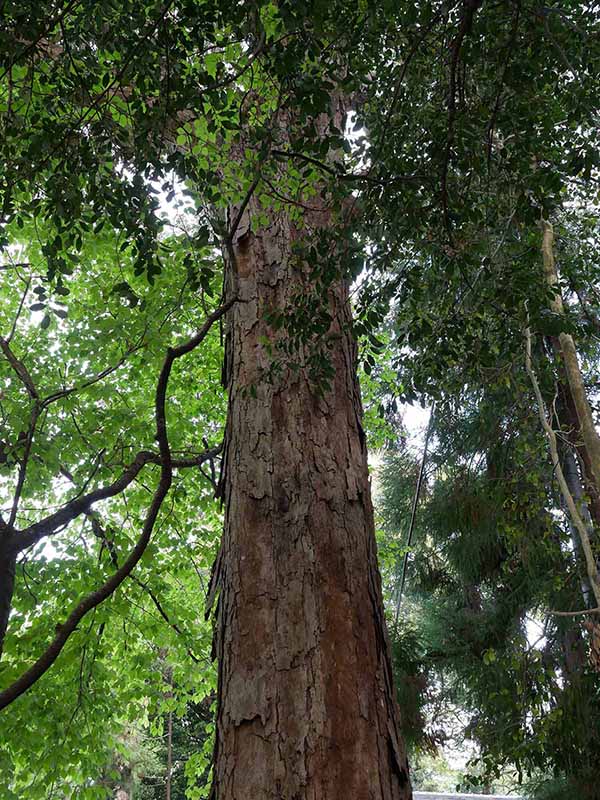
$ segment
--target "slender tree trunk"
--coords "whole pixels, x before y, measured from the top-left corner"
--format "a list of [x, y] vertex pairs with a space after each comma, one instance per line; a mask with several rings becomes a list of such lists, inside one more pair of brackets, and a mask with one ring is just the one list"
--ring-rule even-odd
[[172, 711], [169, 710], [167, 724], [167, 766], [166, 777], [165, 800], [171, 800], [172, 763], [172, 746], [173, 720]]
[[[573, 421], [577, 421], [577, 431], [572, 431], [570, 435], [575, 435], [580, 451], [583, 455], [587, 482], [593, 483], [595, 491], [591, 493], [592, 498], [597, 498], [600, 494], [600, 436], [597, 432], [586, 390], [573, 337], [562, 331], [558, 337], [558, 348], [555, 341], [555, 351], [564, 368], [566, 409], [573, 415]], [[542, 257], [546, 283], [555, 292], [549, 308], [558, 315], [564, 315], [564, 308], [559, 286], [554, 254], [554, 234], [552, 224], [542, 219]], [[581, 526], [577, 525], [583, 551], [586, 555], [586, 564], [590, 585], [595, 597], [596, 604], [600, 604], [600, 577], [598, 561], [595, 551], [594, 531], [590, 531], [586, 521], [580, 518]], [[588, 621], [596, 632], [598, 625], [596, 621]]]
[[[565, 372], [571, 396], [577, 415], [581, 436], [589, 458], [591, 477], [595, 482], [596, 486], [600, 491], [600, 436], [596, 429], [583, 378], [580, 368], [576, 347], [573, 338], [570, 334], [563, 332], [558, 337]], [[553, 248], [554, 237], [552, 225], [546, 221], [542, 221], [542, 252], [545, 275], [548, 286], [556, 291], [555, 297], [551, 303], [551, 310], [560, 315], [564, 314], [563, 302], [558, 285], [558, 277], [555, 262]]]
[[16, 560], [16, 555], [13, 549], [3, 545], [2, 538], [0, 536], [0, 658], [2, 655], [4, 641], [8, 625], [9, 617], [11, 611], [15, 580]]
[[[587, 531], [588, 546], [592, 548], [595, 567], [593, 574], [588, 564], [588, 583], [595, 596], [595, 602], [598, 607], [600, 560], [597, 554], [597, 535], [590, 518], [592, 517], [597, 527], [600, 521], [600, 436], [597, 431], [579, 364], [578, 356], [573, 336], [563, 332], [558, 337], [559, 346], [555, 343], [554, 349], [563, 366], [566, 379], [564, 383], [564, 409], [569, 420], [570, 437], [575, 443], [581, 460], [583, 476], [590, 499], [590, 506], [584, 505], [588, 515], [584, 521]], [[547, 284], [557, 292], [550, 306], [556, 314], [564, 314], [563, 302], [558, 285], [558, 277], [553, 250], [554, 238], [552, 225], [546, 221], [542, 221], [542, 257]], [[594, 669], [600, 673], [600, 623], [596, 614], [582, 622], [589, 634], [590, 660]], [[585, 551], [585, 543], [581, 540], [582, 547]]]
[[559, 393], [558, 414], [561, 425], [577, 454], [578, 459], [586, 494], [588, 495], [587, 503], [590, 515], [596, 528], [600, 527], [600, 492], [594, 480], [591, 462], [587, 449], [581, 437], [578, 416], [572, 395], [566, 377], [560, 354], [560, 346], [557, 337], [550, 337], [556, 355], [558, 368], [564, 377], [559, 383]]
[[[226, 381], [229, 389], [229, 408], [222, 482], [225, 511], [225, 527], [217, 578], [220, 590], [216, 638], [219, 678], [213, 795], [218, 800], [408, 800], [412, 797], [405, 752], [401, 741], [377, 564], [366, 450], [361, 423], [361, 405], [355, 369], [356, 352], [351, 335], [347, 284], [339, 279], [329, 291], [332, 343], [330, 355], [335, 374], [331, 391], [319, 399], [305, 369], [284, 371], [269, 381], [264, 376], [272, 364], [264, 336], [276, 341], [278, 336], [262, 317], [267, 309], [288, 310], [306, 288], [307, 271], [292, 260], [292, 241], [302, 235], [285, 213], [271, 214], [269, 224], [254, 234], [250, 225], [254, 215], [265, 212], [252, 198], [230, 252], [228, 283], [240, 300], [229, 313]], [[327, 224], [325, 210], [320, 221], [304, 219], [309, 227]]]
[[[586, 664], [586, 648], [582, 633], [581, 624], [586, 628], [586, 620], [570, 619], [563, 619], [560, 634], [563, 648], [565, 677], [574, 687], [578, 687]], [[594, 526], [586, 500], [582, 483], [575, 456], [569, 446], [563, 446], [562, 460], [565, 479], [589, 533], [590, 539], [594, 537]], [[586, 570], [585, 557], [581, 546], [581, 542], [572, 520], [569, 515], [569, 525], [576, 564], [580, 578], [584, 607], [591, 607], [594, 603], [594, 598]], [[590, 654], [593, 667], [598, 671], [598, 665], [594, 656], [593, 641], [590, 641]], [[584, 702], [578, 711], [580, 718], [587, 713], [588, 705]], [[590, 636], [597, 629], [597, 625], [592, 625]]]
[[[585, 498], [581, 480], [574, 455], [568, 446], [563, 446], [561, 455], [562, 467], [569, 490], [579, 510], [587, 529], [591, 541], [594, 537], [594, 531], [593, 522]], [[580, 539], [572, 519], [568, 515], [572, 543], [576, 562], [580, 577], [583, 601], [590, 608], [594, 601], [586, 570], [585, 559], [582, 549]], [[565, 509], [567, 516], [569, 509]]]

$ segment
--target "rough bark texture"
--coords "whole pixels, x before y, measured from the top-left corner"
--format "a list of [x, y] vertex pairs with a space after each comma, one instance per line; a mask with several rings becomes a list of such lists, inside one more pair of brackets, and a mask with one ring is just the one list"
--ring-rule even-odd
[[355, 348], [349, 330], [348, 290], [341, 280], [329, 292], [332, 332], [339, 334], [330, 355], [336, 372], [331, 392], [319, 400], [305, 372], [286, 371], [270, 383], [264, 376], [272, 361], [261, 341], [262, 336], [278, 337], [262, 319], [265, 308], [287, 309], [306, 279], [306, 271], [292, 262], [291, 243], [299, 235], [285, 214], [273, 215], [269, 226], [254, 234], [248, 224], [259, 209], [252, 199], [237, 232], [230, 259], [230, 289], [241, 299], [230, 312], [227, 379], [230, 396], [223, 480], [225, 528], [217, 579], [220, 586], [216, 646], [220, 669], [213, 795], [218, 800], [404, 800], [412, 798], [405, 752], [398, 733], [399, 719], [393, 685], [377, 564], [366, 450], [361, 424], [361, 405], [355, 371]]

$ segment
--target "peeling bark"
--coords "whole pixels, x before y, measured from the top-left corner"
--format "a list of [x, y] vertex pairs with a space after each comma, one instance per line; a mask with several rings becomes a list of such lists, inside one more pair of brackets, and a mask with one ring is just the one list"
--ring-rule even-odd
[[[409, 800], [412, 796], [393, 683], [377, 562], [369, 479], [346, 282], [339, 280], [329, 289], [330, 333], [338, 334], [330, 353], [335, 372], [332, 389], [325, 397], [317, 398], [305, 369], [287, 370], [269, 382], [264, 377], [272, 362], [261, 337], [279, 338], [263, 319], [266, 308], [287, 309], [306, 284], [306, 270], [292, 262], [291, 243], [302, 234], [284, 213], [271, 215], [269, 225], [254, 233], [250, 225], [253, 215], [265, 212], [252, 198], [234, 239], [228, 266], [229, 290], [241, 300], [229, 311], [227, 373], [229, 405], [222, 484], [225, 509], [224, 536], [216, 579], [220, 590], [215, 647], [219, 663], [219, 684], [213, 798], [224, 800]], [[304, 219], [308, 229], [329, 223], [325, 207], [320, 219]]]

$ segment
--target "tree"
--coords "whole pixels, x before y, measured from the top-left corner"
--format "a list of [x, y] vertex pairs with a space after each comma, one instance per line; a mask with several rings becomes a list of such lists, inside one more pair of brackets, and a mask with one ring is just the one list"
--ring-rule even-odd
[[[10, 152], [5, 206], [6, 223], [23, 226], [23, 216], [44, 217], [49, 228], [46, 278], [60, 296], [69, 271], [68, 256], [82, 250], [90, 219], [97, 230], [107, 221], [127, 233], [120, 250], [132, 247], [135, 272], [151, 280], [161, 268], [156, 253], [159, 226], [150, 181], [174, 166], [197, 192], [204, 192], [208, 216], [225, 250], [225, 298], [189, 340], [168, 348], [155, 385], [156, 450], [140, 450], [125, 471], [107, 486], [82, 494], [80, 490], [57, 513], [19, 530], [14, 526], [38, 441], [38, 420], [49, 406], [6, 338], [3, 349], [14, 375], [26, 387], [31, 410], [23, 448], [12, 452], [17, 473], [12, 510], [4, 526], [7, 572], [13, 573], [16, 554], [90, 510], [95, 502], [121, 493], [148, 463], [160, 468], [139, 540], [123, 561], [111, 541], [110, 525], [92, 517], [92, 529], [110, 553], [115, 571], [59, 624], [50, 645], [1, 695], [5, 705], [24, 692], [52, 665], [83, 616], [111, 596], [142, 559], [173, 479], [173, 469], [199, 465], [215, 453], [174, 457], [165, 411], [171, 367], [204, 341], [212, 324], [228, 311], [227, 379], [230, 403], [222, 478], [226, 520], [223, 545], [211, 585], [218, 593], [219, 710], [213, 788], [220, 798], [349, 792], [355, 796], [407, 797], [411, 791], [399, 731], [376, 559], [346, 274], [330, 244], [346, 227], [341, 220], [339, 189], [330, 190], [320, 172], [336, 172], [342, 142], [345, 97], [351, 90], [342, 53], [334, 47], [320, 67], [316, 64], [320, 36], [334, 43], [341, 23], [330, 13], [318, 20], [319, 38], [291, 7], [266, 6], [223, 19], [210, 9], [200, 22], [194, 9], [149, 6], [116, 36], [117, 22], [129, 21], [130, 7], [109, 8], [99, 37], [85, 10], [48, 19], [35, 14], [29, 30], [13, 39], [7, 66], [8, 134], [25, 122], [40, 126], [46, 138], [53, 124], [58, 130], [49, 150], [29, 131], [32, 171], [22, 171], [22, 149]], [[216, 43], [219, 61], [210, 52], [196, 63], [207, 83], [204, 114], [188, 107], [193, 79], [180, 68], [191, 58], [190, 41], [204, 36]], [[66, 163], [67, 153], [99, 171], [92, 180], [73, 181]], [[301, 156], [310, 166], [311, 150], [325, 158], [309, 171], [294, 169], [294, 146], [310, 134]], [[291, 69], [290, 51], [296, 50], [314, 83], [303, 86], [300, 74]], [[203, 168], [205, 143], [217, 144], [225, 155]], [[136, 296], [128, 280], [112, 290], [127, 301]], [[105, 167], [107, 157], [134, 171], [132, 177]], [[42, 110], [49, 88], [62, 98]], [[223, 188], [218, 195], [206, 177], [218, 176]], [[51, 396], [53, 403], [75, 393], [66, 388]], [[279, 209], [262, 187], [285, 199]], [[257, 56], [264, 51], [272, 64], [261, 69]], [[13, 32], [21, 20], [17, 9], [11, 18]], [[260, 351], [277, 351], [270, 365]], [[12, 586], [4, 583], [7, 610]], [[138, 50], [142, 40], [159, 49]], [[231, 120], [242, 117], [241, 135]], [[52, 316], [43, 317], [42, 329], [48, 329]], [[175, 23], [173, 42], [166, 22]]]
[[[421, 743], [446, 734], [444, 711], [449, 701], [462, 709], [466, 719], [459, 732], [478, 742], [484, 775], [497, 779], [502, 767], [515, 766], [519, 780], [530, 778], [536, 797], [553, 791], [593, 798], [598, 795], [592, 766], [598, 728], [597, 664], [595, 634], [596, 602], [578, 523], [567, 503], [569, 495], [589, 532], [587, 545], [597, 555], [597, 540], [592, 519], [594, 491], [578, 418], [573, 413], [556, 334], [578, 341], [581, 385], [589, 394], [597, 379], [597, 346], [592, 309], [575, 300], [585, 280], [598, 270], [594, 238], [587, 242], [583, 231], [596, 225], [590, 209], [555, 216], [562, 272], [572, 294], [563, 314], [549, 313], [548, 305], [557, 292], [538, 297], [538, 287], [543, 284], [541, 244], [547, 237], [547, 224], [505, 246], [503, 260], [514, 246], [520, 257], [511, 262], [514, 284], [530, 297], [531, 315], [498, 314], [496, 289], [480, 274], [479, 293], [494, 292], [493, 305], [483, 306], [469, 294], [445, 307], [432, 287], [419, 296], [424, 332], [402, 365], [406, 385], [425, 384], [437, 400], [434, 451], [429, 460], [430, 490], [423, 492], [408, 596], [403, 599], [401, 642], [410, 623], [420, 634], [400, 663], [422, 685], [428, 675], [431, 689], [421, 698], [415, 738]], [[387, 466], [387, 521], [395, 533], [408, 517], [415, 486], [415, 460], [402, 452]], [[523, 330], [533, 317], [537, 332], [532, 393], [532, 357], [523, 352]], [[422, 283], [437, 288], [436, 262], [423, 265]], [[529, 628], [533, 618], [543, 625], [544, 637], [533, 644]], [[437, 331], [449, 321], [452, 326], [451, 350]], [[401, 332], [414, 310], [399, 308], [397, 324]], [[426, 362], [437, 357], [446, 367], [435, 375]], [[423, 730], [422, 719], [428, 716], [437, 722], [433, 730]], [[544, 440], [550, 429], [554, 452], [551, 459]], [[519, 279], [520, 268], [532, 275], [529, 281]], [[475, 342], [479, 358], [468, 360]], [[544, 415], [540, 425], [539, 409], [557, 409]]]
[[[195, 566], [178, 567], [176, 542], [200, 555], [200, 579], [214, 540], [203, 546], [193, 536], [195, 508], [210, 516], [207, 491], [197, 492], [188, 469], [210, 468], [223, 452], [220, 491], [226, 528], [209, 587], [209, 606], [216, 600], [216, 653], [219, 665], [214, 790], [218, 797], [328, 795], [410, 797], [377, 571], [365, 442], [356, 373], [358, 351], [368, 373], [385, 345], [375, 334], [392, 306], [400, 304], [407, 326], [393, 342], [394, 370], [401, 370], [409, 347], [429, 341], [421, 275], [444, 287], [443, 306], [454, 313], [446, 328], [472, 343], [490, 325], [506, 348], [521, 340], [524, 300], [537, 327], [547, 295], [523, 268], [516, 286], [502, 245], [511, 231], [509, 255], [521, 247], [521, 228], [558, 207], [561, 188], [594, 165], [590, 143], [598, 59], [591, 30], [597, 16], [574, 5], [556, 12], [523, 2], [424, 4], [264, 1], [232, 5], [186, 0], [8, 5], [3, 39], [2, 220], [7, 272], [22, 282], [23, 292], [10, 300], [3, 337], [7, 430], [2, 445], [11, 493], [2, 530], [4, 579], [0, 623], [9, 621], [4, 700], [28, 703], [27, 689], [59, 658], [73, 657], [83, 618], [114, 643], [118, 604], [145, 597], [134, 617], [145, 637], [151, 607], [168, 626], [170, 651], [202, 659], [203, 652], [190, 637], [190, 608], [173, 589], [180, 568], [189, 591]], [[78, 604], [67, 591], [69, 612], [52, 598], [42, 553], [34, 559], [55, 623], [26, 601], [26, 583], [14, 558], [48, 537], [72, 549]], [[410, 387], [423, 391], [466, 354], [447, 336]], [[222, 397], [213, 382], [217, 323], [223, 324], [228, 412], [224, 445], [217, 440]], [[195, 224], [181, 231], [161, 218], [161, 191], [167, 204], [188, 196]], [[171, 565], [160, 586], [175, 605], [166, 610], [145, 567], [151, 557]], [[472, 347], [476, 370], [494, 363], [493, 337], [479, 337], [490, 347]], [[38, 329], [27, 310], [30, 287], [39, 295], [31, 313], [44, 312]], [[174, 684], [197, 692], [180, 661]], [[68, 541], [78, 519], [87, 521], [81, 542]], [[476, 320], [461, 330], [465, 297]], [[42, 654], [36, 661], [24, 646], [29, 637]], [[23, 650], [35, 666], [21, 676]], [[354, 117], [355, 137], [346, 136], [346, 123]], [[72, 384], [65, 379], [64, 367], [78, 375]], [[193, 396], [201, 375], [204, 397]], [[13, 571], [18, 575], [10, 616]]]

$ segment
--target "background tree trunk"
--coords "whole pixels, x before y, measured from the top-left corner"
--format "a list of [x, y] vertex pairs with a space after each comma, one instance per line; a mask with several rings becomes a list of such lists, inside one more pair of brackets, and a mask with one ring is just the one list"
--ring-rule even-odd
[[587, 449], [580, 434], [579, 422], [575, 405], [566, 377], [561, 358], [560, 345], [556, 337], [550, 337], [556, 358], [556, 365], [562, 377], [558, 384], [559, 400], [557, 407], [559, 420], [564, 431], [577, 455], [586, 493], [588, 497], [587, 502], [589, 512], [596, 527], [600, 526], [600, 493], [594, 480], [591, 462]]
[[172, 767], [172, 746], [173, 724], [173, 718], [172, 711], [169, 710], [167, 722], [167, 760], [166, 777], [165, 800], [171, 800], [171, 789]]
[[[594, 479], [597, 488], [600, 492], [600, 436], [597, 432], [585, 385], [579, 364], [578, 355], [573, 337], [569, 333], [561, 332], [558, 337], [564, 370], [573, 404], [577, 415], [581, 437], [585, 446], [589, 460], [591, 472], [590, 478]], [[559, 285], [553, 250], [554, 237], [552, 224], [544, 220], [542, 224], [542, 252], [544, 268], [547, 284], [556, 294], [550, 305], [551, 310], [558, 315], [564, 315], [564, 307]]]
[[[574, 499], [589, 533], [590, 540], [594, 539], [594, 530], [593, 523], [586, 500], [575, 458], [569, 446], [563, 446], [561, 457], [563, 472], [570, 492]], [[572, 520], [568, 514], [568, 509], [563, 501], [563, 507], [568, 518], [575, 561], [580, 577], [583, 601], [586, 607], [592, 607], [594, 599], [588, 576], [586, 571], [585, 558], [578, 533]]]
[[[355, 369], [356, 353], [351, 333], [347, 285], [339, 279], [329, 291], [330, 333], [336, 334], [330, 354], [335, 373], [331, 391], [319, 399], [304, 368], [296, 372], [287, 368], [270, 382], [264, 377], [272, 362], [262, 338], [278, 339], [262, 317], [266, 309], [289, 310], [296, 292], [306, 291], [307, 271], [291, 261], [292, 241], [301, 235], [284, 213], [271, 215], [269, 225], [254, 234], [249, 225], [254, 214], [265, 212], [252, 198], [236, 234], [229, 260], [229, 288], [240, 300], [229, 313], [226, 379], [230, 397], [222, 482], [225, 507], [225, 529], [217, 577], [220, 590], [216, 639], [219, 679], [213, 794], [219, 800], [404, 800], [412, 797], [393, 684], [377, 563], [366, 449], [361, 423], [361, 405]], [[315, 227], [328, 223], [325, 208], [319, 221], [304, 221]]]

